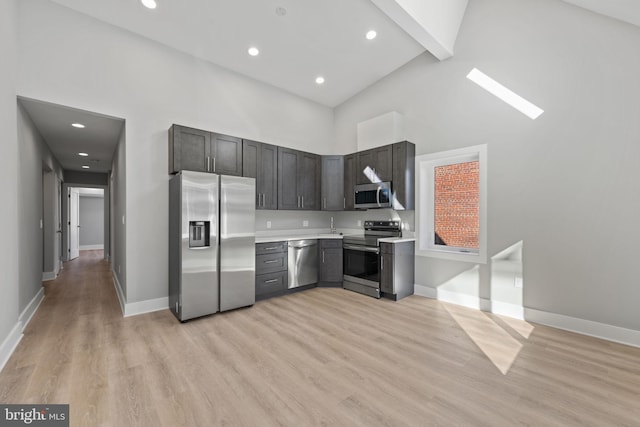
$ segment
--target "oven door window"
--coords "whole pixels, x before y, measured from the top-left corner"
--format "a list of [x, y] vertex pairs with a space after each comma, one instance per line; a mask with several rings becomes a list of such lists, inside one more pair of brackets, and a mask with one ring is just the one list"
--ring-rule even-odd
[[343, 261], [344, 275], [346, 275], [373, 282], [379, 283], [378, 258], [378, 254], [374, 252], [354, 250], [345, 248], [343, 253], [344, 257]]

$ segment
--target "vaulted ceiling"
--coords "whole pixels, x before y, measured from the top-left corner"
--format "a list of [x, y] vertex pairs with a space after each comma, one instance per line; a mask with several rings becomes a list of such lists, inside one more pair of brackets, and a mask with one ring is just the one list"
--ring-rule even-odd
[[[329, 107], [335, 107], [419, 55], [427, 53], [443, 61], [453, 55], [455, 42], [469, 0], [158, 0], [156, 9], [148, 9], [138, 0], [50, 0], [56, 3], [199, 58]], [[66, 169], [81, 169], [74, 144], [56, 144], [55, 141], [73, 141], [82, 135], [88, 135], [68, 126], [69, 114], [79, 116], [81, 112], [57, 106], [23, 100], [23, 104]], [[640, 26], [640, 0], [563, 0], [568, 3], [636, 25]], [[104, 155], [96, 148], [95, 171], [108, 169], [116, 140], [112, 140]], [[117, 138], [120, 121], [88, 114], [85, 120], [105, 120], [104, 126], [113, 138]], [[256, 56], [250, 56], [247, 50], [254, 46], [261, 52]], [[374, 29], [378, 35], [370, 41], [365, 35]], [[56, 125], [54, 117], [65, 121], [64, 126]], [[324, 83], [316, 84], [317, 77], [323, 77]]]

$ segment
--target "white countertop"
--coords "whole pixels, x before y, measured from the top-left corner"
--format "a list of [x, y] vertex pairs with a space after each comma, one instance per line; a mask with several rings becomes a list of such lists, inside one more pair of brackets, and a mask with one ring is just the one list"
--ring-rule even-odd
[[416, 238], [406, 237], [390, 237], [388, 238], [381, 238], [378, 240], [379, 242], [390, 243], [397, 244], [395, 243], [414, 242]]
[[343, 234], [319, 233], [315, 233], [295, 234], [295, 232], [291, 232], [287, 233], [286, 232], [277, 236], [277, 234], [266, 236], [262, 235], [256, 235], [255, 242], [258, 243], [264, 243], [284, 241], [298, 240], [309, 239], [343, 239]]
[[[344, 234], [349, 234], [347, 233], [328, 233], [321, 231], [316, 232], [312, 230], [305, 233], [297, 233], [294, 231], [284, 231], [280, 234], [276, 232], [260, 233], [256, 234], [255, 243], [265, 243], [296, 240], [309, 239], [342, 239]], [[411, 242], [416, 240], [412, 237], [389, 237], [379, 239], [380, 242], [390, 243], [394, 244], [396, 243]]]

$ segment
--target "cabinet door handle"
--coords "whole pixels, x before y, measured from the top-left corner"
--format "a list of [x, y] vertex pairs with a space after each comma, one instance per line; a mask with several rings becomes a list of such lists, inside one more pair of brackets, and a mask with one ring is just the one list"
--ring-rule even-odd
[[344, 197], [343, 200], [343, 209], [346, 209], [346, 197]]
[[325, 262], [325, 252], [323, 249], [322, 254], [322, 261], [324, 265]]
[[210, 158], [211, 157], [207, 156], [206, 161], [206, 171], [209, 172], [210, 172]]
[[381, 270], [384, 270], [384, 257], [385, 256], [381, 255]]
[[274, 250], [278, 249], [277, 245], [276, 247], [267, 247], [262, 250]]
[[216, 170], [216, 157], [213, 157], [213, 172], [217, 171]]
[[303, 209], [304, 207], [304, 196], [301, 196], [301, 203]]
[[323, 208], [326, 209], [326, 198], [323, 198]]
[[272, 279], [264, 281], [265, 284], [274, 283], [278, 281], [278, 279]]
[[264, 261], [265, 264], [271, 264], [281, 262], [278, 260], [271, 260], [267, 261]]

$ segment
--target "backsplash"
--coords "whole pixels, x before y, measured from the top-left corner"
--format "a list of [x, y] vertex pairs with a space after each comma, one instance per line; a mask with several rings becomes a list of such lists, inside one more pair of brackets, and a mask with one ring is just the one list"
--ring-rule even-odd
[[391, 209], [372, 209], [365, 211], [339, 211], [335, 212], [327, 211], [297, 211], [275, 210], [256, 210], [256, 232], [260, 233], [282, 231], [294, 231], [299, 232], [307, 230], [311, 232], [329, 232], [331, 217], [333, 217], [335, 227], [340, 232], [354, 233], [362, 230], [364, 220], [398, 220], [403, 223], [403, 237], [413, 237], [415, 230], [415, 211], [395, 211]]
[[[403, 226], [403, 237], [414, 237], [415, 229], [415, 211], [396, 211], [392, 209], [371, 209], [364, 211], [356, 211], [334, 212], [336, 224], [334, 225], [339, 229], [357, 229], [362, 230], [362, 222], [368, 220], [398, 220], [402, 222]], [[359, 220], [361, 223], [357, 224]]]
[[326, 229], [327, 233], [330, 229], [330, 219], [333, 213], [334, 219], [337, 212], [311, 211], [298, 211], [276, 210], [256, 210], [256, 232], [284, 231], [293, 230], [297, 231]]

